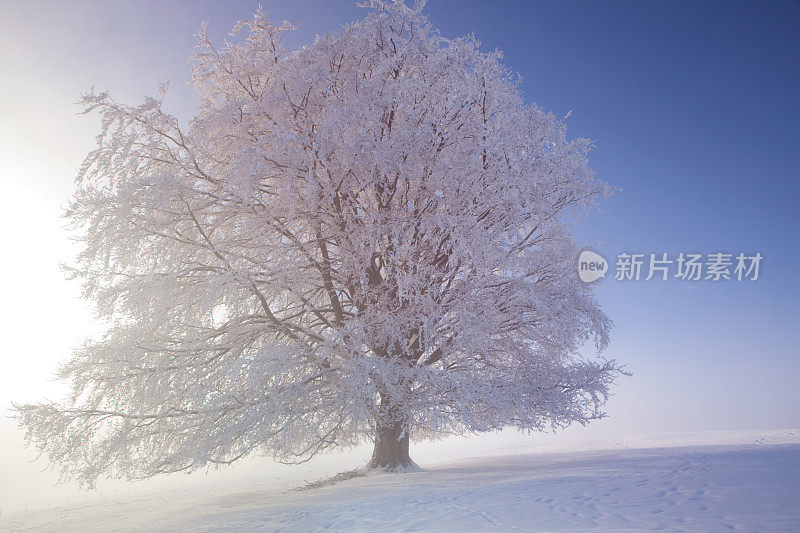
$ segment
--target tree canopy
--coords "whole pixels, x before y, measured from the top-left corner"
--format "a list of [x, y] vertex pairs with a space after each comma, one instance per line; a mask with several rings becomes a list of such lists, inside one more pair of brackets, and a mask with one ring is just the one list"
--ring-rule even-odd
[[60, 370], [59, 376], [71, 384], [73, 394], [65, 402], [15, 406], [28, 439], [70, 475], [90, 484], [103, 472], [134, 478], [230, 462], [256, 451], [286, 462], [302, 461], [327, 448], [375, 439], [374, 466], [408, 465], [408, 439], [513, 427], [540, 430], [598, 418], [619, 366], [611, 359], [580, 356], [585, 342], [606, 348], [610, 322], [600, 309], [589, 284], [580, 283], [574, 266], [578, 250], [570, 231], [573, 219], [594, 207], [610, 190], [587, 167], [588, 139], [568, 140], [563, 121], [522, 99], [518, 81], [496, 52], [482, 52], [475, 37], [443, 38], [416, 6], [375, 1], [366, 17], [291, 51], [281, 43], [292, 24], [272, 22], [262, 10], [234, 27], [230, 41], [217, 48], [201, 29], [192, 68], [199, 109], [186, 129], [162, 109], [161, 96], [135, 106], [120, 105], [106, 91], [83, 96], [84, 109], [103, 117], [97, 148], [86, 157], [68, 213], [83, 249], [71, 271], [110, 328], [102, 338], [87, 341]]

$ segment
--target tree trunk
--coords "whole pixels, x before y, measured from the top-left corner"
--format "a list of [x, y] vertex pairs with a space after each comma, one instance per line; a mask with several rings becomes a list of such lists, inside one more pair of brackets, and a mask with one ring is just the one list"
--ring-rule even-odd
[[407, 428], [404, 432], [402, 424], [395, 424], [388, 426], [378, 426], [372, 458], [368, 464], [367, 469], [403, 470], [407, 468], [416, 467], [415, 463], [410, 459], [409, 452], [409, 432]]

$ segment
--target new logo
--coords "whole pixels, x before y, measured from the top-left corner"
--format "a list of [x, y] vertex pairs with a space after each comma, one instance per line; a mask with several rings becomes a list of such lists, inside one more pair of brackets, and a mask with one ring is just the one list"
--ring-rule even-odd
[[588, 283], [592, 282], [604, 276], [608, 269], [608, 263], [602, 256], [597, 253], [590, 250], [583, 250], [578, 257], [578, 274], [581, 281]]

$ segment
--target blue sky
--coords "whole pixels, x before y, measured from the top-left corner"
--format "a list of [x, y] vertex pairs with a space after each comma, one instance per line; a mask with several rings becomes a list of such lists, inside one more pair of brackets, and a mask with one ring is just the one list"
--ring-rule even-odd
[[[613, 261], [618, 252], [760, 252], [764, 258], [757, 282], [604, 281], [597, 292], [615, 324], [609, 354], [627, 363], [635, 376], [621, 380], [603, 427], [613, 434], [719, 429], [758, 429], [800, 427], [800, 401], [797, 390], [800, 367], [800, 302], [798, 216], [800, 150], [800, 6], [787, 2], [542, 2], [433, 1], [425, 8], [433, 23], [449, 38], [473, 32], [488, 49], [501, 48], [507, 64], [522, 75], [525, 98], [561, 116], [571, 111], [567, 132], [596, 140], [590, 161], [598, 176], [620, 190], [576, 228], [576, 236]], [[75, 170], [93, 143], [96, 119], [75, 116], [74, 100], [92, 85], [109, 90], [121, 101], [138, 102], [162, 81], [172, 80], [166, 107], [185, 121], [193, 109], [187, 61], [200, 20], [209, 20], [212, 39], [222, 39], [235, 20], [249, 16], [257, 2], [0, 2], [0, 66], [6, 74], [0, 85], [1, 180], [6, 193], [1, 209], [11, 225], [24, 216], [26, 230], [14, 245], [34, 260], [4, 267], [5, 284], [35, 275], [47, 283], [26, 282], [24, 291], [12, 292], [4, 321], [18, 338], [25, 329], [25, 312], [35, 302], [57, 293], [63, 324], [50, 337], [46, 356], [27, 356], [15, 362], [14, 372], [26, 379], [8, 380], [6, 390], [26, 396], [84, 332], [77, 315], [85, 314], [55, 266], [70, 250], [56, 216], [69, 195]], [[350, 1], [264, 1], [263, 5], [277, 19], [288, 19], [300, 26], [290, 43], [298, 44], [365, 14]]]

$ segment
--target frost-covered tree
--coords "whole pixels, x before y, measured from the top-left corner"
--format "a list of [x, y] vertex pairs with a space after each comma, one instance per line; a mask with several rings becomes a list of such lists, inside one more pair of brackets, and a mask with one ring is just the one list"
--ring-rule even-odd
[[587, 285], [578, 281], [570, 223], [609, 192], [587, 167], [588, 140], [567, 140], [563, 122], [522, 100], [517, 81], [496, 53], [483, 53], [474, 37], [446, 39], [433, 29], [418, 5], [375, 1], [367, 17], [292, 51], [281, 45], [290, 23], [273, 24], [262, 11], [235, 26], [229, 43], [216, 48], [201, 29], [193, 66], [199, 109], [186, 130], [162, 108], [162, 96], [135, 106], [120, 105], [105, 92], [83, 96], [84, 110], [99, 112], [103, 129], [79, 174], [75, 196], [67, 213], [84, 248], [71, 270], [110, 327], [103, 337], [87, 342], [58, 372], [73, 390], [66, 402], [16, 406], [16, 415], [29, 440], [68, 474], [90, 484], [102, 473], [137, 478], [231, 462], [256, 451], [286, 462], [301, 462], [328, 448], [375, 441], [370, 467], [409, 467], [409, 440], [512, 427], [537, 431], [597, 419], [619, 366], [603, 357], [583, 358], [579, 349], [589, 340], [602, 352], [610, 324]]

